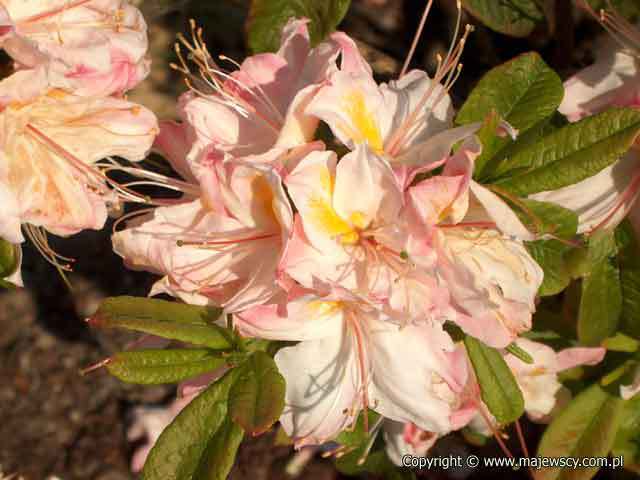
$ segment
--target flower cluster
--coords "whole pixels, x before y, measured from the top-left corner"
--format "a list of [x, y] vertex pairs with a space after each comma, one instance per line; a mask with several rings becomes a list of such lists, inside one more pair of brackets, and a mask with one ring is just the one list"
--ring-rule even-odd
[[[351, 38], [339, 32], [312, 49], [305, 20], [291, 20], [284, 29], [280, 51], [250, 56], [232, 72], [220, 65], [229, 58], [212, 59], [195, 24], [190, 42], [182, 38], [179, 69], [190, 88], [179, 100], [180, 123], [163, 123], [156, 145], [184, 180], [172, 184], [183, 193], [181, 202], [143, 214], [113, 236], [114, 249], [132, 267], [162, 274], [151, 294], [165, 293], [192, 304], [222, 306], [241, 335], [299, 343], [281, 348], [274, 359], [286, 382], [286, 407], [279, 421], [298, 447], [332, 440], [370, 408], [384, 418], [391, 449], [423, 451], [436, 438], [480, 418], [493, 428], [463, 347], [456, 344], [445, 325], [454, 325], [495, 348], [504, 349], [515, 341], [524, 342], [536, 360], [532, 366], [504, 353], [525, 394], [527, 411], [538, 420], [552, 413], [560, 387], [555, 373], [572, 366], [601, 361], [604, 349], [569, 349], [556, 355], [548, 346], [516, 339], [529, 329], [543, 272], [522, 244], [536, 238], [499, 194], [473, 180], [474, 162], [483, 149], [476, 135], [480, 124], [452, 128], [454, 112], [448, 93], [460, 70], [459, 62], [469, 28], [441, 61], [434, 78], [416, 69], [387, 84], [377, 84]], [[316, 137], [320, 121], [328, 126], [335, 139]], [[182, 59], [186, 48], [194, 66]], [[506, 133], [515, 134], [507, 124], [500, 127]]]
[[[190, 37], [179, 36], [176, 69], [189, 89], [178, 100], [179, 121], [157, 122], [152, 112], [124, 98], [148, 73], [146, 25], [139, 11], [124, 0], [3, 0], [0, 4], [0, 44], [13, 61], [13, 73], [0, 82], [0, 238], [17, 245], [29, 237], [47, 260], [64, 271], [69, 260], [51, 250], [46, 234], [65, 236], [103, 227], [109, 213], [120, 212], [124, 202], [147, 203], [157, 208], [130, 211], [126, 228], [113, 233], [113, 248], [130, 267], [160, 275], [149, 295], [168, 294], [186, 304], [221, 307], [220, 327], [233, 327], [221, 348], [202, 342], [216, 367], [182, 385], [182, 395], [169, 410], [141, 409], [129, 435], [136, 438], [147, 429], [153, 440], [201, 391], [238, 366], [226, 357], [249, 358], [244, 337], [272, 341], [275, 365], [287, 383], [280, 423], [298, 447], [331, 442], [361, 419], [372, 448], [376, 433], [383, 432], [389, 458], [400, 465], [403, 454], [425, 455], [439, 437], [466, 427], [499, 440], [499, 413], [492, 414], [470, 346], [476, 342], [493, 354], [522, 395], [525, 412], [532, 421], [548, 422], [572, 395], [558, 380], [558, 373], [582, 365], [596, 365], [604, 356], [601, 339], [558, 351], [527, 338], [545, 274], [526, 243], [560, 237], [530, 226], [540, 220], [526, 206], [543, 203], [578, 218], [577, 235], [615, 228], [632, 211], [640, 192], [637, 142], [620, 161], [572, 175], [578, 183], [519, 197], [499, 186], [481, 184], [474, 172], [488, 128], [497, 142], [518, 137], [518, 131], [496, 114], [491, 121], [454, 125], [455, 111], [449, 93], [461, 72], [461, 58], [471, 27], [460, 32], [460, 1], [455, 39], [445, 56], [439, 56], [435, 75], [404, 68], [396, 80], [379, 84], [352, 38], [339, 31], [312, 47], [307, 19], [290, 19], [284, 27], [279, 51], [248, 56], [241, 64], [223, 55], [213, 58], [193, 20]], [[573, 123], [613, 105], [638, 108], [640, 34], [620, 16], [603, 12], [598, 18], [625, 47], [567, 81], [560, 111]], [[153, 146], [182, 178], [169, 177], [122, 162], [143, 160]], [[153, 200], [132, 188], [140, 185], [165, 187], [181, 195]], [[640, 372], [620, 393], [625, 400], [640, 392]], [[128, 184], [117, 183], [109, 174], [116, 170], [137, 178]], [[149, 444], [134, 456], [135, 469], [143, 467]], [[172, 340], [191, 341], [194, 336], [166, 335]], [[161, 330], [138, 326], [134, 330], [156, 333]], [[369, 426], [370, 409], [379, 415]], [[218, 325], [197, 325], [218, 332]], [[20, 284], [19, 271], [9, 280]], [[160, 339], [146, 337], [147, 347]]]
[[46, 232], [66, 236], [87, 229], [100, 229], [104, 225], [109, 209], [117, 205], [120, 195], [110, 187], [111, 181], [104, 172], [114, 161], [110, 156], [118, 156], [133, 161], [142, 160], [148, 152], [158, 131], [156, 120], [152, 112], [123, 98], [123, 94], [142, 80], [148, 72], [146, 25], [139, 11], [122, 0], [56, 0], [36, 1], [8, 0], [0, 4], [0, 45], [14, 62], [14, 72], [0, 83], [0, 237], [13, 243], [23, 242], [25, 232], [46, 258], [57, 266], [66, 269], [66, 259], [53, 252], [48, 244]]

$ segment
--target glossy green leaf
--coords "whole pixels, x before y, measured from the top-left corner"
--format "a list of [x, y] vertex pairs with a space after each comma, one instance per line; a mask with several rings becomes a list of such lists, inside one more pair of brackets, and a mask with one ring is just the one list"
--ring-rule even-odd
[[613, 241], [613, 234], [591, 237], [589, 243], [589, 254], [591, 266], [582, 281], [582, 291], [579, 308], [577, 329], [580, 342], [585, 345], [596, 346], [616, 332], [620, 319], [622, 308], [622, 291], [619, 273], [615, 258], [616, 250]]
[[[613, 395], [604, 390], [600, 385], [594, 384], [579, 394], [563, 409], [558, 414], [547, 428], [541, 440], [537, 455], [541, 457], [571, 457], [575, 458], [607, 456], [613, 444], [622, 416], [623, 402], [617, 395]], [[593, 468], [576, 470], [565, 468], [549, 468], [535, 471], [535, 480], [586, 480], [592, 478], [599, 469]]]
[[496, 185], [520, 196], [555, 189], [574, 184], [596, 174], [615, 161], [630, 148], [640, 132], [640, 112], [632, 109], [616, 108], [584, 119], [555, 131], [543, 138], [532, 146], [507, 159], [500, 164], [498, 173], [505, 171], [513, 171], [513, 176], [497, 181]]
[[483, 76], [471, 93], [460, 110], [455, 121], [459, 125], [483, 121], [493, 110], [521, 133], [526, 131], [555, 112], [562, 100], [564, 91], [562, 81], [554, 71], [550, 69], [537, 53], [531, 52], [519, 56], [493, 69]]
[[637, 340], [621, 333], [618, 333], [613, 336], [608, 338], [603, 341], [602, 346], [611, 351], [623, 352], [632, 353], [638, 351], [640, 348], [640, 341]]
[[474, 174], [475, 178], [483, 178], [485, 167], [494, 156], [512, 141], [507, 135], [497, 136], [496, 130], [501, 119], [505, 120], [522, 134], [549, 117], [555, 112], [563, 97], [563, 88], [561, 80], [555, 72], [548, 67], [537, 53], [532, 52], [520, 56], [493, 69], [485, 75], [471, 93], [456, 117], [456, 123], [461, 125], [476, 122], [485, 122], [478, 135], [483, 145], [483, 152], [476, 161]]
[[481, 22], [497, 32], [516, 37], [526, 37], [535, 29], [536, 25], [544, 21], [544, 17], [543, 12], [536, 0], [463, 0], [463, 5], [474, 17], [478, 18]]
[[19, 268], [21, 257], [21, 249], [19, 245], [12, 244], [0, 238], [0, 278], [4, 278], [9, 276], [16, 272], [17, 268]]
[[193, 478], [196, 480], [226, 480], [234, 464], [237, 451], [244, 436], [244, 432], [240, 426], [236, 424], [227, 416], [222, 424], [208, 442], [203, 456], [196, 473]]
[[569, 239], [573, 238], [576, 234], [578, 226], [578, 215], [574, 212], [559, 205], [552, 203], [526, 199], [519, 200], [522, 205], [520, 209], [516, 211], [523, 222], [532, 230], [541, 235], [551, 235], [558, 238]]
[[173, 302], [152, 299], [129, 297], [114, 297], [105, 300], [96, 313], [91, 317], [90, 322], [94, 326], [110, 328], [121, 328], [154, 335], [161, 337], [185, 342], [214, 349], [229, 349], [233, 347], [233, 337], [229, 331], [212, 323], [220, 314], [220, 310], [215, 308], [199, 307]]
[[157, 384], [176, 383], [216, 369], [226, 364], [225, 359], [215, 354], [212, 350], [204, 349], [155, 349], [153, 350], [139, 350], [120, 352], [111, 357], [106, 367], [110, 373], [125, 382], [141, 384]]
[[624, 402], [622, 417], [612, 450], [614, 456], [622, 455], [624, 458], [625, 469], [635, 465], [637, 470], [640, 470], [640, 394], [629, 400]]
[[350, 5], [350, 0], [252, 0], [247, 21], [248, 43], [251, 50], [255, 53], [277, 51], [280, 45], [282, 29], [290, 18], [307, 18], [310, 22], [308, 26], [310, 33], [312, 44], [316, 44], [324, 39], [335, 30], [344, 17]]
[[[211, 385], [196, 397], [190, 404], [185, 407], [175, 419], [163, 432], [148, 456], [142, 474], [142, 480], [225, 479], [231, 464], [224, 451], [218, 451], [223, 439], [230, 439], [237, 443], [237, 431], [233, 433], [227, 423], [227, 402], [229, 390], [235, 378], [235, 374], [233, 370]], [[222, 437], [216, 438], [219, 432]]]
[[550, 296], [558, 294], [567, 288], [571, 280], [571, 274], [566, 259], [566, 254], [569, 249], [566, 245], [556, 240], [540, 240], [532, 242], [527, 242], [525, 246], [532, 257], [543, 270], [544, 274], [543, 281], [538, 291], [538, 295], [543, 296]]
[[222, 308], [197, 306], [171, 301], [161, 300], [143, 297], [120, 296], [107, 298], [100, 306], [98, 313], [107, 318], [126, 318], [147, 319], [157, 321], [164, 321], [177, 323], [209, 325], [217, 321], [222, 313]]
[[616, 229], [616, 240], [619, 250], [618, 262], [620, 271], [620, 280], [623, 298], [621, 315], [622, 325], [624, 332], [640, 340], [640, 243], [636, 237], [633, 228], [627, 220]]
[[274, 361], [270, 356], [263, 352], [255, 352], [243, 364], [238, 367], [237, 378], [229, 394], [229, 412], [232, 419], [237, 423], [242, 426], [245, 432], [255, 435], [261, 434], [277, 421], [284, 407], [285, 387], [284, 377], [280, 374]]
[[472, 337], [466, 336], [464, 342], [480, 386], [482, 400], [499, 423], [508, 424], [518, 419], [524, 413], [524, 401], [522, 393], [512, 373], [500, 352], [486, 345]]

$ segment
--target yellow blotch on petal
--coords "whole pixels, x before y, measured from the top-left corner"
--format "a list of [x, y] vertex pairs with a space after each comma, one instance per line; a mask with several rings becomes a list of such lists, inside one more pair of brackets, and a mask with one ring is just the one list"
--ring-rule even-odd
[[338, 301], [326, 301], [316, 300], [309, 303], [309, 308], [313, 316], [318, 317], [327, 317], [335, 314], [343, 308], [342, 302]]
[[358, 91], [353, 91], [343, 97], [343, 107], [350, 119], [353, 128], [344, 126], [345, 133], [352, 138], [355, 143], [368, 143], [369, 147], [375, 152], [379, 154], [383, 154], [384, 148], [383, 141], [374, 117], [368, 109], [365, 102], [365, 98], [362, 92]]
[[365, 215], [361, 212], [353, 212], [350, 216], [349, 221], [350, 221], [352, 225], [361, 230], [365, 230], [369, 223]]
[[272, 188], [268, 181], [261, 175], [256, 175], [251, 182], [251, 189], [254, 197], [255, 203], [262, 212], [264, 216], [271, 220], [274, 224], [278, 223], [274, 208], [274, 197]]

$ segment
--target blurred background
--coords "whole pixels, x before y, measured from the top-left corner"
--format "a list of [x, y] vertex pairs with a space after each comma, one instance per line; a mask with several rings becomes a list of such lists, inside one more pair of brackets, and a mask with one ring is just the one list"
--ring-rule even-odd
[[[26, 288], [0, 292], [0, 478], [13, 473], [26, 480], [62, 479], [123, 480], [135, 478], [128, 468], [136, 443], [127, 441], [126, 431], [131, 422], [133, 409], [142, 405], [164, 405], [176, 395], [173, 387], [141, 387], [124, 384], [99, 371], [83, 377], [78, 371], [121, 349], [133, 339], [128, 334], [90, 330], [83, 320], [93, 313], [104, 297], [124, 294], [145, 296], [154, 279], [150, 274], [127, 271], [110, 247], [111, 223], [102, 232], [86, 232], [68, 239], [50, 238], [53, 249], [78, 261], [69, 279], [74, 289], [70, 291], [57, 273], [28, 243], [24, 249], [24, 277]], [[174, 59], [173, 45], [176, 33], [187, 30], [190, 17], [204, 27], [209, 49], [214, 54], [222, 53], [241, 62], [246, 54], [244, 28], [249, 0], [143, 0], [138, 3], [147, 19], [153, 68], [151, 76], [130, 95], [131, 99], [152, 109], [160, 119], [173, 118], [176, 98], [183, 90], [182, 80], [168, 66]], [[593, 61], [593, 43], [602, 30], [595, 22], [576, 16], [570, 0], [556, 0], [549, 12], [553, 19], [551, 26], [543, 25], [525, 40], [503, 36], [477, 24], [463, 56], [464, 71], [452, 92], [457, 107], [485, 71], [523, 52], [535, 50], [564, 77]], [[400, 71], [426, 0], [354, 0], [341, 28], [355, 39], [380, 80], [391, 79]], [[293, 455], [291, 447], [274, 445], [274, 433], [244, 441], [231, 478], [258, 480], [291, 478], [284, 472]], [[433, 9], [412, 65], [433, 73], [436, 53], [448, 50], [455, 25], [456, 0], [438, 0]], [[525, 472], [449, 470], [422, 474], [422, 478], [444, 479], [527, 478]], [[312, 480], [346, 478], [339, 475], [329, 459], [313, 458], [297, 477]], [[439, 454], [478, 452], [454, 435], [439, 443]], [[524, 426], [531, 451], [535, 449], [542, 428], [528, 423]], [[492, 441], [480, 455], [500, 455]], [[601, 472], [597, 478], [622, 478], [621, 472]], [[465, 14], [462, 22], [478, 24]], [[514, 441], [512, 451], [520, 452]]]

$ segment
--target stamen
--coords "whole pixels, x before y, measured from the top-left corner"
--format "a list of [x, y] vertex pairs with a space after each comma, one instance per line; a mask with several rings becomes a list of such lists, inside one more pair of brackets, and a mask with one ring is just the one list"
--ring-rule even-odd
[[421, 35], [429, 13], [433, 3], [433, 0], [429, 0], [424, 11], [417, 30], [412, 42], [409, 52], [406, 58], [400, 73], [399, 78], [402, 78], [405, 74], [407, 70], [411, 60], [415, 52], [419, 39]]
[[187, 246], [194, 246], [206, 249], [210, 247], [229, 245], [266, 239], [271, 238], [278, 237], [280, 234], [269, 234], [257, 235], [250, 237], [240, 238], [228, 240], [213, 241], [209, 240], [205, 241], [177, 240], [176, 243], [178, 247]]
[[[246, 84], [234, 76], [222, 70], [211, 56], [203, 39], [202, 30], [196, 26], [195, 20], [190, 19], [191, 41], [187, 40], [184, 35], [178, 33], [178, 43], [176, 43], [175, 48], [180, 64], [171, 64], [171, 67], [185, 76], [185, 82], [188, 88], [205, 99], [228, 106], [247, 119], [259, 120], [278, 135], [283, 121], [282, 114], [265, 92], [253, 78], [247, 77], [256, 85], [252, 86]], [[276, 120], [268, 118], [261, 111], [223, 83], [224, 80], [230, 82], [249, 94], [256, 101], [266, 108], [266, 112]], [[199, 77], [195, 76], [191, 71], [181, 51], [181, 44], [189, 51], [189, 58], [198, 68]], [[220, 59], [240, 68], [239, 63], [221, 54]], [[205, 86], [211, 90], [211, 92], [204, 91], [198, 84]]]
[[602, 25], [602, 26], [620, 46], [636, 57], [640, 58], [640, 32], [614, 9], [608, 1], [610, 11], [603, 9], [597, 13], [589, 4], [586, 0], [577, 0], [578, 6], [586, 11]]
[[25, 227], [25, 232], [33, 244], [46, 261], [59, 270], [69, 272], [73, 270], [71, 265], [75, 260], [71, 258], [63, 256], [55, 252], [49, 245], [46, 232], [41, 227], [37, 227], [32, 225], [26, 224]]
[[[404, 142], [412, 132], [412, 129], [418, 126], [420, 118], [420, 114], [424, 112], [424, 119], [427, 119], [450, 90], [455, 82], [458, 78], [462, 67], [458, 65], [468, 37], [473, 30], [473, 26], [466, 24], [465, 31], [459, 41], [456, 44], [456, 39], [459, 33], [459, 28], [461, 20], [461, 11], [459, 10], [456, 24], [455, 35], [449, 50], [444, 60], [438, 55], [438, 67], [429, 87], [416, 106], [402, 124], [393, 133], [386, 142], [384, 150], [392, 157], [396, 156], [401, 150]], [[437, 99], [423, 112], [424, 108], [431, 97], [437, 86], [441, 86], [442, 90]], [[439, 84], [445, 79], [444, 85]]]

